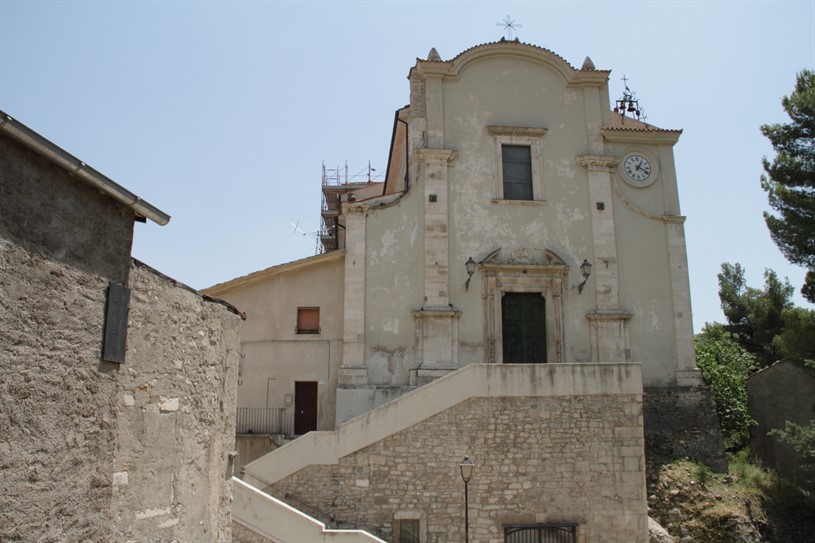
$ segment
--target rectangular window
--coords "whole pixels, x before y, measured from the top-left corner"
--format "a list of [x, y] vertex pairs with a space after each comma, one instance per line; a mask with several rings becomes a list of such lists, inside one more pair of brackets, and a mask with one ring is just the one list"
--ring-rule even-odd
[[545, 204], [542, 175], [543, 152], [546, 129], [530, 127], [500, 126], [485, 126], [493, 147], [494, 181], [494, 203], [529, 205], [538, 205]]
[[297, 321], [296, 334], [320, 334], [320, 311], [319, 307], [298, 307], [297, 312]]
[[531, 147], [527, 145], [502, 145], [503, 198], [509, 200], [533, 200], [533, 185], [532, 170]]
[[402, 519], [398, 521], [398, 534], [397, 543], [420, 543], [420, 538], [419, 534], [420, 530], [420, 519]]

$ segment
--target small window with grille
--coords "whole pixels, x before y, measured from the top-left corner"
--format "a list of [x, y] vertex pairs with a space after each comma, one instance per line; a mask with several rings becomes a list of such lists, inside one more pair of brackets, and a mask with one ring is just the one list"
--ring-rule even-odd
[[297, 317], [296, 334], [320, 334], [320, 307], [298, 307], [297, 312]]
[[396, 521], [397, 534], [396, 543], [420, 543], [420, 519], [400, 519]]

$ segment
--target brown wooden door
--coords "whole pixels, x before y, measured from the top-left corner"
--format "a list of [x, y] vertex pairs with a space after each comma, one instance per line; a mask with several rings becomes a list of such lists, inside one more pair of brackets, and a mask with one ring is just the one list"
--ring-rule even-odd
[[295, 382], [295, 415], [294, 419], [295, 427], [294, 434], [301, 435], [313, 430], [317, 430], [317, 382]]

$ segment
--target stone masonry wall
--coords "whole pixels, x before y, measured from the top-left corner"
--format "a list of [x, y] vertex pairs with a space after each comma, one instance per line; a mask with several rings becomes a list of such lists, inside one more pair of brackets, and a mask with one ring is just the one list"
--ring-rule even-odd
[[7, 137], [0, 136], [0, 236], [92, 275], [101, 276], [125, 284], [130, 267], [134, 217], [133, 212], [87, 184], [75, 178], [37, 154]]
[[650, 465], [656, 465], [661, 462], [681, 458], [686, 458], [704, 463], [716, 472], [727, 472], [727, 463], [724, 452], [724, 445], [717, 414], [709, 391], [705, 386], [697, 387], [646, 387], [643, 399], [644, 418], [646, 442], [646, 456]]
[[265, 537], [254, 532], [248, 528], [236, 522], [233, 522], [232, 527], [232, 543], [274, 543]]
[[139, 265], [133, 269], [128, 356], [122, 367], [100, 360], [107, 281], [0, 238], [0, 446], [0, 542], [94, 542], [229, 541], [229, 456], [234, 438], [234, 417], [239, 317]]
[[233, 472], [238, 352], [240, 318], [222, 305], [210, 302], [136, 261], [131, 273], [131, 298], [127, 360], [120, 371], [113, 413], [118, 422], [112, 474], [114, 527], [111, 541], [152, 543], [167, 542], [230, 542], [231, 477]]
[[[8, 138], [0, 135], [0, 490], [0, 541], [50, 543], [162, 542], [167, 541], [212, 542], [229, 540], [230, 458], [234, 436], [234, 416], [239, 318], [221, 306], [139, 264], [130, 275], [133, 212]], [[122, 366], [101, 359], [108, 284], [112, 280], [132, 287], [128, 354]]]
[[423, 543], [444, 543], [464, 539], [463, 483], [457, 465], [467, 453], [477, 466], [469, 486], [470, 508], [470, 539], [482, 543], [503, 542], [502, 525], [553, 522], [579, 522], [578, 542], [643, 542], [647, 540], [647, 522], [641, 405], [640, 395], [538, 398], [476, 398], [461, 403], [407, 429], [341, 459], [338, 465], [310, 466], [277, 483], [266, 491], [283, 500], [300, 500], [325, 513], [322, 521], [333, 527], [363, 529], [391, 541], [395, 515], [420, 518]]
[[0, 541], [53, 543], [67, 541], [108, 542], [113, 520], [110, 514], [113, 448], [116, 437], [115, 404], [118, 373], [115, 365], [101, 361], [101, 344], [107, 280], [49, 258], [37, 251], [28, 251], [0, 235], [0, 489]]

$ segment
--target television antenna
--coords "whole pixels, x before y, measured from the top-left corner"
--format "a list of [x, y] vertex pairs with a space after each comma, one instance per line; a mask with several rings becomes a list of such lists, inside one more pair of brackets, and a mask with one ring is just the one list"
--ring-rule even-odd
[[301, 236], [305, 238], [311, 238], [315, 245], [315, 255], [319, 254], [320, 242], [320, 232], [307, 232], [303, 230], [299, 227], [299, 221], [292, 220], [290, 223], [290, 227], [292, 227], [292, 232], [294, 235]]

